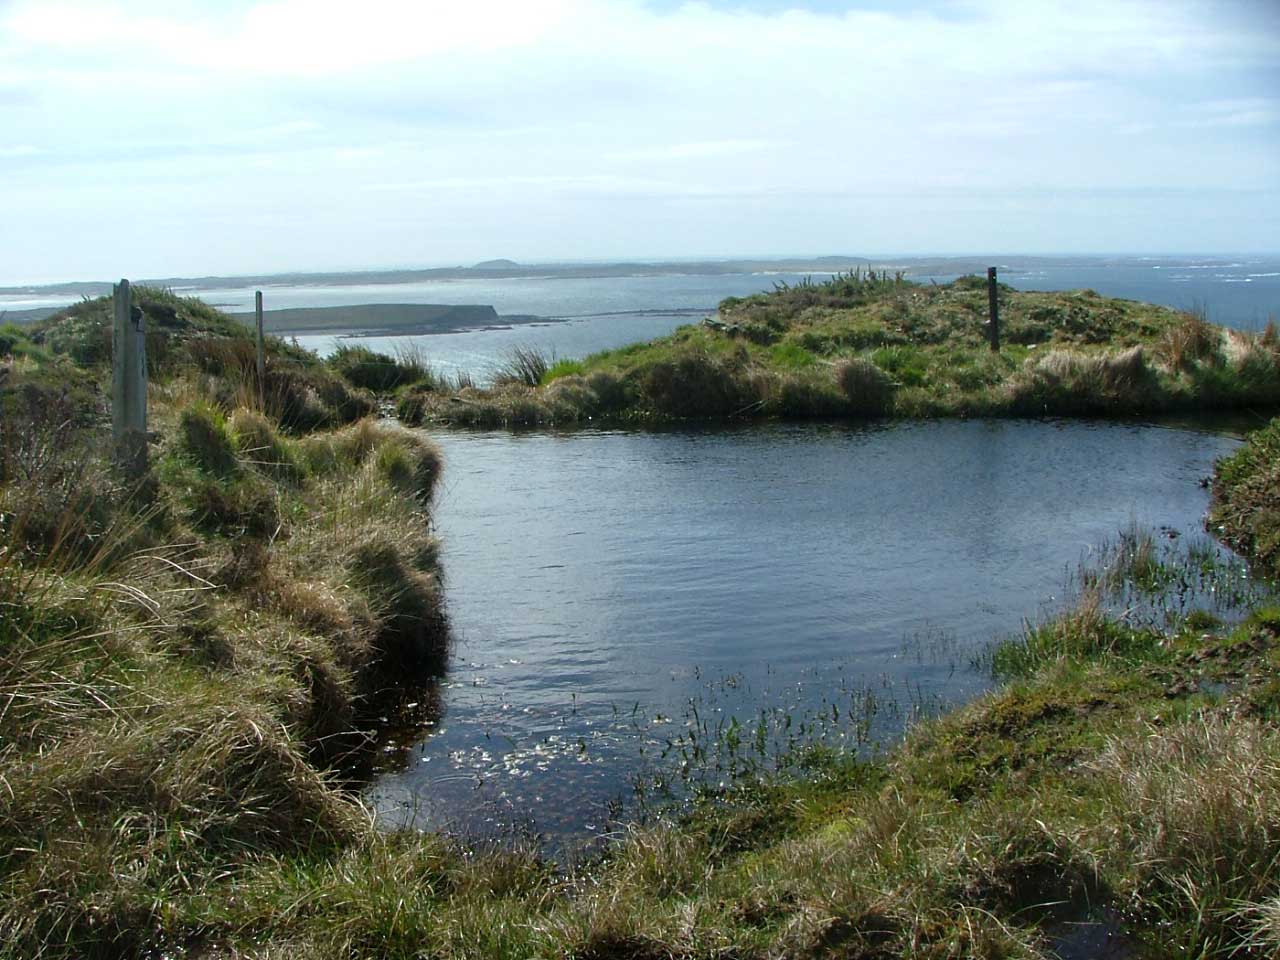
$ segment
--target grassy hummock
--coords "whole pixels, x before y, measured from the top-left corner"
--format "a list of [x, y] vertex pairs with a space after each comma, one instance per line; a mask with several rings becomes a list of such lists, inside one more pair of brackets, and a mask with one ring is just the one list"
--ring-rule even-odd
[[1251, 435], [1247, 444], [1232, 456], [1221, 461], [1216, 467], [1214, 481], [1214, 504], [1209, 523], [1219, 537], [1241, 552], [1252, 557], [1259, 568], [1272, 577], [1280, 576], [1280, 418]]
[[596, 354], [580, 360], [518, 364], [524, 376], [505, 376], [488, 389], [424, 383], [405, 392], [400, 415], [409, 423], [434, 422], [467, 425], [565, 424], [600, 419], [652, 422], [687, 419], [1091, 415], [1116, 416], [1247, 407], [1274, 410], [1280, 403], [1280, 346], [1273, 328], [1260, 336], [1210, 325], [1202, 315], [1083, 292], [1021, 292], [999, 285], [1002, 350], [995, 354], [988, 344], [986, 279], [966, 276], [946, 285], [921, 285], [895, 275], [855, 273], [722, 302], [717, 316], [654, 341]]

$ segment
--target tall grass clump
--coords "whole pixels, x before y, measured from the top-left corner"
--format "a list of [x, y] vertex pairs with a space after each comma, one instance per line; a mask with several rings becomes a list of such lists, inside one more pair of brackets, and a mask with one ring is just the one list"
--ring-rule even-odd
[[517, 346], [511, 350], [494, 372], [492, 379], [495, 384], [517, 384], [531, 387], [535, 387], [542, 383], [554, 366], [556, 360], [535, 347], [529, 346]]
[[1169, 327], [1162, 336], [1159, 345], [1159, 352], [1172, 369], [1186, 371], [1203, 362], [1215, 362], [1219, 360], [1222, 343], [1222, 331], [1208, 321], [1205, 311], [1201, 307], [1181, 314], [1177, 323]]
[[[1137, 872], [1132, 881], [1140, 901], [1157, 925], [1170, 927], [1171, 939], [1186, 938], [1185, 948], [1220, 943], [1220, 955], [1241, 955], [1252, 915], [1280, 895], [1280, 811], [1272, 800], [1280, 789], [1280, 739], [1255, 721], [1196, 715], [1165, 730], [1149, 726], [1129, 736], [1112, 738], [1090, 768], [1108, 783], [1106, 821], [1118, 825], [1117, 837]], [[1271, 930], [1271, 948], [1277, 943]]]
[[235, 410], [228, 421], [228, 428], [240, 462], [273, 478], [286, 481], [299, 482], [304, 478], [304, 468], [294, 450], [293, 444], [281, 437], [271, 420], [259, 412], [242, 407]]
[[180, 438], [180, 449], [196, 463], [200, 469], [221, 477], [230, 476], [239, 467], [235, 446], [226, 417], [215, 407], [206, 403], [190, 407], [182, 411], [179, 422]]
[[402, 345], [394, 356], [376, 352], [365, 347], [341, 344], [326, 362], [341, 376], [353, 386], [378, 392], [390, 392], [409, 385], [421, 383], [436, 385], [439, 379], [431, 368], [421, 350], [413, 345]]
[[853, 413], [863, 416], [882, 416], [889, 410], [894, 392], [894, 383], [884, 371], [872, 361], [860, 358], [851, 358], [840, 363], [836, 369], [836, 380]]
[[1119, 352], [1088, 354], [1065, 350], [1053, 350], [1035, 360], [1030, 360], [1010, 384], [1009, 395], [1012, 407], [1020, 412], [1034, 414], [1065, 414], [1102, 413], [1119, 410], [1142, 411], [1157, 409], [1165, 403], [1157, 379], [1148, 364], [1144, 348], [1137, 346]]
[[424, 504], [430, 501], [443, 468], [441, 450], [433, 443], [407, 430], [383, 440], [376, 450], [376, 461], [378, 470], [395, 489], [414, 497]]
[[690, 418], [741, 414], [760, 401], [744, 375], [744, 355], [716, 355], [697, 346], [679, 348], [671, 356], [657, 361], [637, 371], [635, 375], [642, 401], [659, 414], [676, 418]]

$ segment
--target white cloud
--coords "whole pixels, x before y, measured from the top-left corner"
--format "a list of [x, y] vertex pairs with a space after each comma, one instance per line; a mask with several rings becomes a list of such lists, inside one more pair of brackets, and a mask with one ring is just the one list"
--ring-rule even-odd
[[637, 247], [651, 252], [696, 234], [737, 237], [730, 204], [751, 200], [776, 211], [779, 250], [817, 249], [805, 239], [828, 197], [831, 216], [857, 216], [871, 236], [902, 237], [889, 205], [872, 211], [867, 197], [929, 197], [932, 212], [918, 228], [938, 235], [929, 248], [957, 247], [1002, 193], [1029, 205], [1058, 191], [1159, 189], [1203, 192], [1228, 183], [1274, 198], [1280, 167], [1274, 63], [1280, 62], [1280, 24], [1257, 21], [1259, 7], [1198, 0], [1082, 0], [1074, 4], [997, 0], [824, 14], [799, 10], [768, 14], [703, 3], [659, 10], [635, 0], [477, 0], [467, 4], [401, 0], [272, 0], [265, 2], [18, 0], [0, 8], [0, 159], [22, 159], [39, 143], [40, 163], [6, 163], [5, 211], [10, 229], [53, 208], [70, 234], [119, 206], [202, 218], [202, 231], [230, 230], [235, 210], [271, 208], [282, 224], [261, 241], [321, 254], [363, 217], [374, 223], [453, 216], [461, 225], [446, 236], [483, 254], [513, 232], [556, 218], [558, 238], [580, 235], [584, 246], [632, 200], [649, 206], [627, 212]]

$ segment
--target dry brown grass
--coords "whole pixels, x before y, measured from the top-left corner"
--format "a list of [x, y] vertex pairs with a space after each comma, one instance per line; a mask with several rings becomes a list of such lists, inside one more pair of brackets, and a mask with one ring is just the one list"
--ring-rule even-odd
[[1265, 936], [1271, 906], [1280, 892], [1280, 806], [1273, 801], [1280, 793], [1280, 748], [1274, 730], [1247, 719], [1214, 715], [1197, 717], [1166, 727], [1148, 727], [1138, 735], [1112, 740], [1090, 768], [1115, 786], [1106, 822], [1118, 825], [1116, 841], [1126, 847], [1126, 855], [1139, 865], [1136, 881], [1145, 898], [1165, 897], [1182, 903], [1185, 913], [1210, 925], [1238, 929], [1252, 917], [1264, 921], [1257, 929]]
[[1202, 310], [1181, 313], [1179, 322], [1169, 327], [1160, 339], [1159, 350], [1162, 357], [1173, 371], [1188, 370], [1198, 363], [1206, 361], [1213, 362], [1219, 358], [1222, 345], [1222, 330], [1208, 321]]

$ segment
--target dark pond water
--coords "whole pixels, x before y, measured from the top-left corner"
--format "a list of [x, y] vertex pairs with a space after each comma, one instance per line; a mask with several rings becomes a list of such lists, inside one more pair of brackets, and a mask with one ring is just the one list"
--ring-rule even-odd
[[1055, 608], [1071, 570], [1131, 523], [1198, 537], [1208, 495], [1200, 483], [1237, 441], [1207, 432], [1147, 425], [998, 421], [855, 426], [799, 425], [663, 432], [443, 433], [448, 471], [436, 505], [455, 640], [448, 673], [408, 710], [424, 727], [386, 748], [391, 762], [367, 793], [386, 823], [485, 833], [513, 823], [560, 843], [596, 834], [634, 811], [636, 792], [679, 781], [683, 769], [713, 782], [737, 764], [761, 762], [792, 739], [817, 735], [849, 743], [894, 737], [914, 711], [972, 697], [987, 681], [969, 662], [986, 643]]

